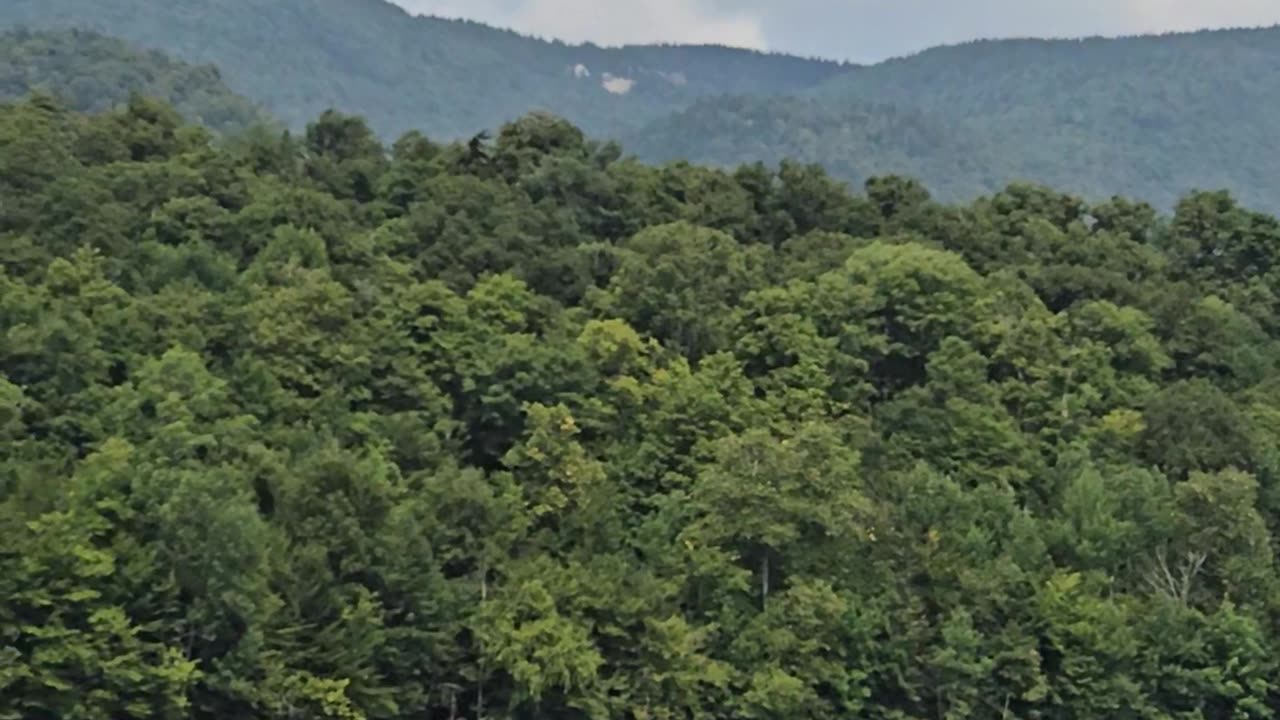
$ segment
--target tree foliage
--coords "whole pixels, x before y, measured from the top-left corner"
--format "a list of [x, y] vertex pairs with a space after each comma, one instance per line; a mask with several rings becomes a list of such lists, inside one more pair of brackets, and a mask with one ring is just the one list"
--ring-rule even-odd
[[939, 205], [912, 180], [881, 176], [855, 194], [814, 166], [648, 167], [551, 116], [531, 114], [486, 137], [450, 144], [413, 132], [386, 148], [362, 119], [329, 111], [298, 135], [259, 129], [218, 142], [163, 103], [142, 98], [86, 116], [43, 95], [0, 107], [0, 657], [0, 719], [231, 718], [635, 718], [1267, 718], [1279, 713], [1280, 585], [1274, 534], [1280, 525], [1277, 264], [1269, 261], [1276, 221], [1216, 193], [1189, 195], [1171, 217], [1122, 198], [1099, 204], [1023, 183], [966, 205]]

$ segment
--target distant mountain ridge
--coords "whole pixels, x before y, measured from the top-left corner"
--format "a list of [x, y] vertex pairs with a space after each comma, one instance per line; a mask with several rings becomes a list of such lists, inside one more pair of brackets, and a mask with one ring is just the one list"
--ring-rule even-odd
[[623, 147], [647, 160], [658, 162], [686, 159], [693, 162], [727, 167], [754, 161], [772, 165], [789, 160], [823, 165], [837, 177], [856, 183], [881, 175], [904, 175], [927, 180], [931, 191], [944, 198], [972, 197], [1001, 187], [1001, 162], [978, 133], [934, 114], [892, 104], [853, 101], [836, 103], [813, 97], [776, 99], [739, 96], [699, 100], [691, 107], [658, 120], [636, 132], [623, 137]]
[[1108, 39], [982, 41], [937, 48], [867, 67], [711, 46], [596, 47], [541, 40], [471, 22], [414, 16], [383, 0], [188, 0], [180, 4], [148, 0], [7, 0], [0, 8], [0, 27], [91, 28], [190, 62], [217, 64], [230, 88], [254, 100], [295, 130], [329, 107], [362, 115], [387, 140], [413, 128], [439, 139], [466, 138], [538, 109], [562, 115], [595, 137], [620, 139], [626, 149], [649, 161], [682, 160], [721, 165], [788, 159], [819, 164], [856, 185], [875, 175], [902, 174], [919, 178], [942, 200], [965, 200], [1023, 180], [1053, 185], [1097, 200], [1119, 194], [1142, 198], [1166, 209], [1194, 189], [1229, 189], [1250, 206], [1280, 211], [1280, 92], [1280, 27]]
[[[917, 175], [949, 200], [994, 191], [1014, 180], [1033, 180], [1099, 199], [1119, 194], [1141, 197], [1166, 208], [1190, 190], [1229, 188], [1251, 206], [1280, 209], [1280, 204], [1280, 97], [1280, 27], [1113, 39], [984, 41], [939, 48], [872, 66], [855, 67], [817, 86], [798, 92], [804, 101], [766, 99], [713, 99], [698, 103], [697, 110], [661, 118], [631, 137], [629, 144], [650, 159], [669, 159], [664, 139], [678, 138], [679, 157], [698, 162], [729, 163], [785, 157], [821, 163], [845, 179], [860, 182], [887, 164]], [[771, 120], [768, 140], [733, 117], [737, 113]], [[896, 126], [904, 118], [929, 132], [874, 134], [869, 129]]]
[[262, 102], [284, 122], [296, 128], [330, 107], [366, 115], [381, 134], [393, 136], [414, 128], [445, 139], [467, 136], [540, 108], [562, 114], [595, 135], [616, 135], [708, 96], [728, 93], [783, 94], [814, 86], [845, 70], [842, 64], [711, 46], [657, 46], [609, 48], [544, 41], [472, 22], [413, 16], [384, 0], [187, 0], [181, 4], [151, 0], [6, 0], [0, 10], [0, 26], [88, 28], [119, 37], [142, 47], [160, 49], [186, 61], [218, 64], [233, 89]]

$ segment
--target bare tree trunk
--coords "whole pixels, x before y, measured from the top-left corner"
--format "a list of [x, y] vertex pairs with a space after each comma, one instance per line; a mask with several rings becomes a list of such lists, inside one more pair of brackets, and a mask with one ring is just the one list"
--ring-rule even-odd
[[1157, 592], [1164, 594], [1185, 606], [1189, 604], [1196, 580], [1201, 573], [1208, 558], [1208, 553], [1200, 551], [1188, 551], [1179, 566], [1175, 568], [1171, 566], [1164, 547], [1158, 547], [1155, 552], [1155, 565], [1147, 573], [1148, 584]]

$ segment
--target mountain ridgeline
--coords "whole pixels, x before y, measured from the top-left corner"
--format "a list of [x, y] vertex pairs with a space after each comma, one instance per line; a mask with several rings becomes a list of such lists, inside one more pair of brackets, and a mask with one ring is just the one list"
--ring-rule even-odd
[[489, 720], [1178, 718], [1274, 718], [1280, 711], [1280, 223], [1217, 192], [1188, 195], [1169, 218], [1128, 199], [1101, 202], [1022, 184], [965, 205], [938, 204], [914, 181], [881, 176], [855, 194], [814, 166], [646, 166], [553, 116], [530, 114], [486, 139], [444, 144], [410, 132], [387, 148], [360, 118], [327, 112], [297, 135], [257, 131], [219, 140], [142, 96], [95, 116], [72, 113], [44, 95], [0, 108], [0, 628], [0, 718], [19, 720], [394, 720], [484, 718]]
[[412, 16], [384, 0], [185, 0], [179, 3], [150, 0], [6, 0], [0, 8], [0, 24], [36, 28], [86, 28], [124, 39], [139, 46], [162, 50], [184, 60], [218, 65], [236, 90], [265, 105], [276, 116], [297, 129], [328, 108], [367, 114], [374, 128], [388, 138], [415, 129], [441, 139], [468, 137], [539, 108], [559, 112], [595, 135], [613, 136], [693, 102], [697, 98], [725, 93], [780, 94], [814, 86], [843, 70], [840, 64], [716, 47], [638, 47], [613, 49], [548, 42], [474, 23]]
[[981, 42], [936, 49], [869, 67], [713, 47], [662, 46], [603, 48], [544, 41], [470, 22], [415, 17], [382, 0], [8, 0], [0, 6], [0, 27], [91, 29], [192, 62], [220, 67], [228, 85], [297, 131], [326, 108], [362, 114], [386, 140], [412, 129], [441, 140], [466, 138], [541, 108], [559, 114], [594, 136], [622, 139], [626, 149], [649, 161], [684, 160], [726, 166], [785, 158], [820, 164], [855, 185], [884, 172], [917, 176], [941, 198], [968, 200], [1022, 180], [1044, 183], [1100, 200], [1118, 194], [1141, 198], [1166, 211], [1193, 189], [1228, 189], [1249, 205], [1280, 212], [1280, 135], [1275, 120], [1280, 102], [1280, 29], [1217, 31], [1155, 37], [1051, 41], [1021, 40]]
[[1280, 125], [1274, 120], [1280, 104], [1280, 28], [1106, 40], [982, 42], [934, 50], [870, 67], [855, 68], [803, 94], [810, 102], [757, 99], [745, 101], [707, 100], [691, 111], [657, 121], [630, 143], [647, 156], [732, 164], [745, 159], [732, 148], [750, 148], [747, 159], [784, 157], [825, 163], [833, 172], [858, 182], [890, 165], [899, 172], [917, 173], [947, 197], [972, 197], [1020, 179], [1050, 184], [1094, 197], [1122, 194], [1141, 197], [1168, 209], [1189, 190], [1229, 188], [1248, 203], [1280, 211]]

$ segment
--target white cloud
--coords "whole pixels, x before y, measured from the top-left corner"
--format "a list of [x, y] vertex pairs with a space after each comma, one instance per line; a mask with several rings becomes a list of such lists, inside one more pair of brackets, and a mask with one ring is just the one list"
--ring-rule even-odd
[[606, 73], [602, 77], [602, 87], [607, 91], [616, 95], [625, 95], [629, 93], [635, 85], [635, 81], [630, 78], [616, 76]]

